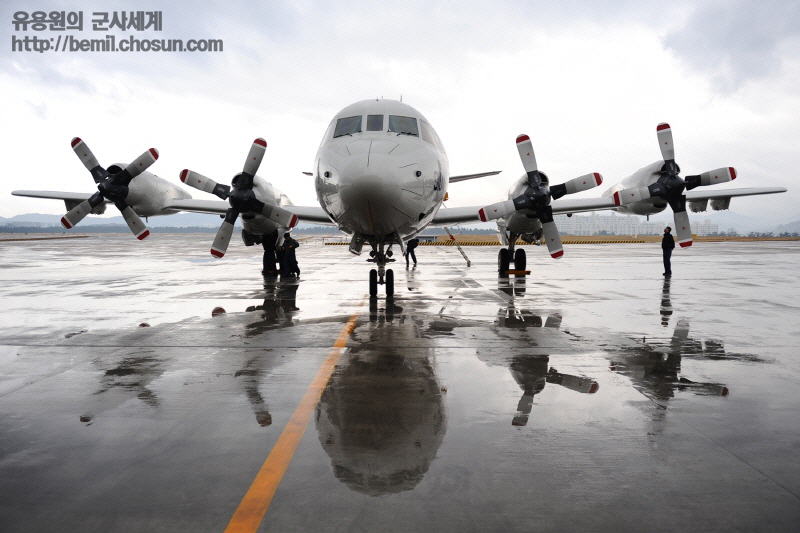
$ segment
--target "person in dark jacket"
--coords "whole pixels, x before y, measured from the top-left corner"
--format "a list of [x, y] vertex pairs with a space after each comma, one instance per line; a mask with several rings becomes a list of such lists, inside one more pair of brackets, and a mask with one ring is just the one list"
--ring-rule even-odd
[[276, 266], [276, 245], [278, 236], [276, 231], [271, 234], [263, 236], [262, 244], [264, 251], [262, 276], [278, 276], [279, 270]]
[[414, 250], [418, 246], [419, 240], [415, 238], [408, 241], [406, 245], [406, 256], [407, 268], [409, 265], [409, 255], [413, 260], [414, 264], [416, 267], [417, 261]]
[[671, 227], [667, 226], [664, 231], [664, 235], [662, 239], [662, 247], [664, 268], [665, 270], [663, 275], [670, 278], [672, 274], [671, 269], [671, 257], [672, 251], [675, 247], [674, 239], [671, 234]]
[[296, 248], [299, 247], [299, 243], [291, 237], [288, 231], [284, 236], [284, 241], [280, 248], [281, 252], [281, 276], [287, 276], [296, 274], [298, 276], [300, 275], [300, 271], [295, 252]]

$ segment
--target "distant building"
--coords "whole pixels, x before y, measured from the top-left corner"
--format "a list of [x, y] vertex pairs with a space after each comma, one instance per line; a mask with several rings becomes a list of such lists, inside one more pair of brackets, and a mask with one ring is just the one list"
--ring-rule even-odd
[[[554, 219], [559, 232], [566, 235], [596, 235], [600, 234], [615, 235], [660, 235], [666, 226], [672, 224], [661, 221], [649, 221], [644, 217], [636, 215], [620, 215], [616, 213], [600, 213], [594, 212], [587, 214], [577, 214], [570, 217], [563, 215], [556, 215]], [[693, 233], [697, 235], [710, 235], [718, 233], [718, 224], [712, 224], [708, 218], [701, 223], [690, 219]]]

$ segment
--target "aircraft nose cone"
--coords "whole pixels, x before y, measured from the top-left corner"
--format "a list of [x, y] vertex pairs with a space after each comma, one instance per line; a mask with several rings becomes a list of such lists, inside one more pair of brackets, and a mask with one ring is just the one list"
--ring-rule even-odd
[[347, 216], [352, 217], [362, 233], [373, 235], [387, 235], [394, 232], [405, 221], [400, 218], [402, 214], [402, 182], [400, 178], [400, 169], [395, 166], [367, 164], [362, 158], [352, 158], [340, 171], [340, 197]]

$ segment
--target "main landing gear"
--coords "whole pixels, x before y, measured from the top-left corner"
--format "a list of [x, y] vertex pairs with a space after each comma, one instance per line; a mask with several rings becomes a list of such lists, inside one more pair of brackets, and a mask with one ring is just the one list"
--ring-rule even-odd
[[[527, 264], [526, 253], [524, 249], [515, 249], [516, 240], [521, 236], [509, 231], [508, 248], [500, 248], [498, 255], [498, 271], [501, 276], [507, 276], [510, 269], [510, 265], [514, 263], [514, 270], [525, 271]], [[536, 241], [533, 238], [531, 242]]]
[[369, 277], [369, 293], [372, 298], [378, 295], [378, 285], [385, 285], [386, 297], [392, 297], [394, 293], [394, 273], [392, 269], [386, 269], [386, 264], [390, 262], [395, 262], [396, 260], [392, 258], [391, 244], [384, 253], [384, 244], [380, 242], [370, 253], [371, 258], [366, 261], [376, 263], [377, 269], [371, 269]]

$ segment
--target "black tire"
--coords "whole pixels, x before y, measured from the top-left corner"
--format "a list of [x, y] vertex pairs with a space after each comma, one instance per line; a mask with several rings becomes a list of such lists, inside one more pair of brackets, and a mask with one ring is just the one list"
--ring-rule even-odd
[[510, 265], [510, 255], [509, 250], [505, 248], [501, 248], [498, 254], [498, 270], [501, 275], [506, 275]]
[[394, 293], [394, 275], [393, 270], [389, 269], [385, 272], [385, 279], [386, 297], [392, 297]]
[[369, 292], [370, 296], [377, 296], [378, 290], [377, 270], [371, 268], [369, 276]]
[[526, 270], [526, 254], [524, 249], [518, 248], [515, 252], [514, 256], [514, 260], [515, 270]]

